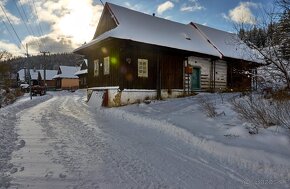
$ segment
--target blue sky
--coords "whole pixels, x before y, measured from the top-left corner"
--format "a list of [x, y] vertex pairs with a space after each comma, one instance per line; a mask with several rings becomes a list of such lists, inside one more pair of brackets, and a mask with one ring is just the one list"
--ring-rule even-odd
[[[54, 53], [61, 52], [69, 52], [85, 42], [88, 42], [92, 38], [100, 17], [103, 7], [99, 0], [1, 0], [0, 5], [0, 50], [6, 50], [16, 55], [24, 55], [26, 43], [30, 53], [35, 55], [42, 51], [49, 51]], [[252, 25], [257, 24], [262, 17], [263, 10], [272, 8], [274, 0], [250, 0], [246, 1], [238, 0], [111, 0], [107, 2], [116, 4], [149, 14], [155, 13], [159, 17], [186, 24], [192, 21], [198, 23], [226, 31], [235, 32], [234, 24], [242, 22]], [[17, 36], [10, 24], [12, 24], [17, 34]], [[103, 0], [104, 3], [108, 1]]]

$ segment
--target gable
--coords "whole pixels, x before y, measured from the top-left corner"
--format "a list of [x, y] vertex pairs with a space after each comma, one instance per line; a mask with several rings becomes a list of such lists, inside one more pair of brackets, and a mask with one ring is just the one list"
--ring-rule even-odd
[[117, 27], [118, 20], [114, 19], [115, 17], [110, 9], [110, 8], [106, 2], [106, 4], [103, 11], [99, 22], [95, 33], [93, 39], [95, 39], [102, 34], [108, 31]]

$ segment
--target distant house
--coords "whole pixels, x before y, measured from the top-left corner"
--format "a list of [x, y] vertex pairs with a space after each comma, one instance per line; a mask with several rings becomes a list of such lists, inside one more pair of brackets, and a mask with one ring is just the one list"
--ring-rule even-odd
[[79, 87], [79, 80], [78, 76], [75, 75], [76, 72], [80, 70], [80, 67], [68, 66], [59, 66], [59, 68], [56, 75], [52, 78], [55, 80], [56, 80], [56, 88], [59, 89], [78, 89]]
[[87, 80], [88, 70], [87, 63], [85, 60], [81, 65], [81, 66], [80, 70], [75, 73], [75, 75], [79, 77], [79, 87], [82, 88], [87, 88]]
[[188, 24], [182, 24], [142, 13], [109, 3], [106, 3], [94, 36], [92, 41], [74, 50], [75, 53], [83, 55], [88, 59], [88, 87], [92, 90], [106, 90], [104, 104], [108, 106], [117, 106], [143, 100], [146, 98], [161, 98], [174, 97], [196, 91], [211, 91], [231, 89], [242, 90], [251, 88], [252, 77], [250, 73], [254, 71], [261, 61], [257, 59], [254, 53], [236, 35], [198, 24], [192, 22]]
[[58, 70], [39, 70], [39, 72], [40, 72], [43, 79], [44, 81], [45, 79], [45, 85], [46, 83], [47, 90], [55, 90], [56, 88], [56, 80], [53, 79], [54, 76], [57, 75]]
[[17, 79], [19, 83], [29, 83], [29, 77], [31, 80], [32, 85], [42, 85], [43, 80], [41, 79], [43, 79], [39, 70], [33, 69], [27, 70], [29, 69], [22, 69], [17, 72], [18, 78], [19, 79]]
[[58, 70], [45, 70], [45, 74], [44, 75], [44, 70], [40, 70], [30, 69], [30, 73], [29, 75], [29, 73], [28, 69], [22, 69], [18, 71], [18, 79], [19, 83], [28, 83], [29, 76], [30, 74], [31, 76], [32, 81], [33, 83], [31, 84], [44, 84], [44, 78], [48, 90], [54, 90], [56, 87], [56, 80], [53, 80], [53, 78], [57, 73]]

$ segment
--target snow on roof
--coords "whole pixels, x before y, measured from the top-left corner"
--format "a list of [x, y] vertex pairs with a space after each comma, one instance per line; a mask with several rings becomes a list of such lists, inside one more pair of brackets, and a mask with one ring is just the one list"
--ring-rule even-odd
[[75, 76], [75, 73], [79, 71], [80, 69], [80, 67], [70, 66], [60, 66], [59, 69], [61, 70], [61, 74], [58, 74], [53, 77], [53, 79], [60, 78], [69, 78], [76, 79], [79, 77]]
[[[57, 74], [58, 70], [46, 70], [46, 80], [53, 80], [53, 77]], [[40, 73], [43, 79], [44, 79], [44, 70], [38, 70]]]
[[225, 57], [261, 63], [264, 62], [257, 52], [248, 47], [244, 42], [242, 42], [236, 34], [231, 33], [212, 28], [202, 25], [194, 23], [186, 24], [179, 23], [146, 14], [113, 4], [107, 3], [106, 5], [110, 10], [116, 19], [117, 27], [102, 34], [90, 42], [74, 50], [75, 53], [108, 38], [114, 38], [131, 40], [139, 42], [162, 46], [195, 52], [220, 57], [220, 58]]
[[[40, 74], [42, 79], [44, 79], [44, 70], [35, 70], [35, 72], [32, 68], [30, 71], [31, 75], [32, 78], [30, 79], [37, 80], [38, 78], [38, 71]], [[55, 75], [57, 74], [57, 70], [46, 70], [46, 80], [52, 80]], [[18, 71], [19, 77], [19, 78], [21, 81], [25, 81], [25, 69], [22, 69]], [[27, 72], [28, 74], [28, 69]]]
[[192, 25], [189, 24], [187, 25], [175, 22], [149, 15], [116, 5], [110, 3], [106, 3], [118, 21], [119, 25], [115, 28], [99, 36], [95, 39], [73, 51], [76, 52], [90, 46], [110, 37], [115, 38], [131, 40], [139, 42], [173, 48], [206, 54], [219, 57], [222, 55], [215, 49], [202, 37], [201, 33], [194, 29]]
[[193, 23], [206, 39], [209, 40], [212, 45], [216, 47], [219, 52], [221, 52], [224, 57], [239, 59], [248, 61], [261, 62], [263, 62], [259, 58], [257, 52], [256, 52], [249, 47], [239, 38], [237, 34], [227, 32], [213, 28], [199, 24], [195, 23]]
[[[28, 69], [22, 69], [18, 71], [19, 76], [19, 80], [21, 81], [25, 81], [25, 70], [27, 75], [28, 73], [29, 75]], [[38, 75], [39, 71], [37, 70], [30, 69], [30, 73], [31, 77], [32, 80], [36, 80], [38, 79]]]
[[76, 76], [84, 74], [87, 74], [88, 72], [88, 70], [86, 69], [78, 71], [75, 73]]

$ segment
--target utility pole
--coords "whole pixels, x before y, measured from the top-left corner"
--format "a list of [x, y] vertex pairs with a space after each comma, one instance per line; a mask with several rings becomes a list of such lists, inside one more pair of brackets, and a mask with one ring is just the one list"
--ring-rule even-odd
[[43, 65], [44, 71], [44, 80], [45, 94], [46, 92], [46, 54], [50, 54], [50, 52], [48, 51], [40, 51], [40, 53], [42, 53], [44, 57], [44, 67]]
[[28, 61], [29, 57], [28, 50], [28, 45], [26, 42], [26, 49], [27, 61], [28, 73], [29, 77], [28, 81], [29, 79], [29, 84], [30, 98], [32, 101], [32, 92], [31, 79], [30, 66]]

